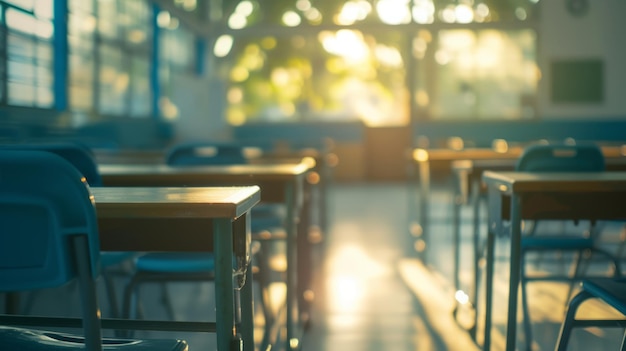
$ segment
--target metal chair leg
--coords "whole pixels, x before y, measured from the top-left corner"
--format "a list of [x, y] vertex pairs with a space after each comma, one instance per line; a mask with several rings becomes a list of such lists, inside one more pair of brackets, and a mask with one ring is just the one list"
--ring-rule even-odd
[[562, 324], [558, 339], [556, 344], [555, 351], [566, 351], [569, 341], [576, 319], [575, 320], [576, 313], [579, 307], [583, 302], [592, 297], [588, 292], [583, 290], [573, 298], [570, 302], [566, 315]]

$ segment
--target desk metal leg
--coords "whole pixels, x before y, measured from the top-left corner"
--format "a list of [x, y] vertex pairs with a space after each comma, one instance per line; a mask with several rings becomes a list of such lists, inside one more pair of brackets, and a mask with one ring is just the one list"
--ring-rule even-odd
[[234, 329], [234, 297], [232, 269], [233, 265], [233, 226], [230, 219], [216, 219], [214, 226], [215, 278], [216, 318], [217, 347], [219, 351], [226, 351], [231, 349], [232, 342], [235, 340], [233, 333]]
[[491, 347], [491, 330], [492, 318], [493, 296], [494, 261], [495, 241], [495, 223], [490, 222], [487, 236], [486, 259], [486, 280], [485, 303], [485, 314], [484, 333], [483, 350], [490, 351]]
[[478, 304], [478, 293], [480, 282], [480, 263], [482, 259], [483, 251], [480, 241], [480, 201], [481, 197], [480, 190], [480, 182], [479, 181], [472, 183], [471, 199], [473, 222], [472, 246], [473, 248], [473, 278], [472, 295], [469, 297], [475, 312], [474, 317], [474, 325], [470, 332], [471, 335], [474, 340], [476, 339], [476, 330], [477, 326], [479, 305]]
[[510, 219], [511, 231], [510, 256], [509, 298], [508, 303], [506, 349], [508, 351], [514, 351], [516, 347], [517, 310], [518, 294], [521, 272], [521, 252], [520, 248], [521, 244], [521, 200], [519, 196], [513, 195], [511, 198]]
[[240, 331], [245, 351], [254, 351], [255, 347], [254, 340], [254, 331], [253, 300], [253, 286], [252, 267], [248, 267], [246, 271], [246, 283], [241, 289], [240, 294], [241, 316], [241, 326]]
[[421, 236], [420, 238], [421, 242], [418, 246], [420, 256], [424, 264], [426, 265], [428, 261], [427, 256], [429, 240], [428, 241], [430, 199], [430, 169], [428, 161], [418, 162], [420, 186], [419, 187], [419, 224], [421, 228], [420, 232]]
[[287, 196], [287, 245], [286, 254], [287, 258], [286, 295], [286, 319], [287, 337], [285, 350], [295, 350], [299, 349], [299, 338], [297, 334], [298, 326], [298, 285], [297, 274], [298, 256], [297, 251], [298, 247], [297, 243], [298, 239], [298, 225], [300, 209], [300, 200], [299, 195], [293, 185], [289, 185], [286, 192]]

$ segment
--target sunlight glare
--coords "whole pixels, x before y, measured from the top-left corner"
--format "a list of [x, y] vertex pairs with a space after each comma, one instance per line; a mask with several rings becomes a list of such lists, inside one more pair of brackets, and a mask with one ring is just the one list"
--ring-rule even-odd
[[353, 24], [357, 21], [364, 20], [371, 13], [372, 9], [370, 3], [364, 0], [358, 0], [356, 1], [347, 1], [343, 6], [340, 12], [337, 17], [337, 24], [342, 25], [349, 25]]
[[451, 6], [448, 6], [440, 12], [440, 18], [443, 22], [450, 23], [454, 23], [456, 19], [455, 8], [453, 5], [449, 5]]
[[167, 11], [160, 11], [157, 16], [157, 23], [158, 27], [162, 28], [166, 28], [168, 27], [171, 20], [171, 16], [169, 12]]
[[282, 21], [286, 26], [291, 27], [295, 27], [301, 24], [301, 18], [296, 12], [292, 11], [287, 11], [283, 14], [282, 19]]
[[321, 12], [317, 9], [316, 8], [312, 8], [307, 10], [304, 14], [305, 16], [310, 22], [315, 23], [320, 23], [322, 20], [322, 16]]
[[374, 54], [381, 64], [385, 66], [392, 67], [402, 67], [403, 65], [402, 57], [400, 53], [396, 48], [387, 46], [381, 44], [377, 44], [374, 50]]
[[296, 8], [301, 11], [308, 11], [312, 6], [309, 0], [297, 0], [296, 3]]
[[5, 13], [5, 18], [7, 27], [26, 33], [36, 35], [41, 38], [49, 39], [52, 38], [54, 30], [52, 23], [46, 20], [40, 20], [28, 14], [16, 10], [12, 8], [8, 8]]
[[415, 23], [426, 24], [433, 23], [434, 21], [435, 8], [432, 0], [415, 0], [412, 10], [412, 13]]
[[476, 6], [476, 8], [475, 15], [480, 19], [482, 20], [488, 17], [490, 13], [489, 8], [486, 4], [482, 3], [481, 3]]
[[349, 61], [354, 62], [360, 62], [367, 59], [369, 52], [368, 48], [361, 33], [357, 31], [343, 29], [338, 31], [337, 31], [335, 35], [321, 35], [322, 45], [327, 52], [333, 54], [340, 56]]
[[217, 57], [223, 57], [227, 56], [230, 52], [232, 48], [233, 44], [233, 37], [229, 35], [221, 35], [216, 41], [214, 47], [214, 55]]
[[246, 24], [247, 26], [247, 21], [246, 16], [243, 15], [239, 13], [235, 12], [229, 17], [228, 24], [229, 28], [234, 29], [240, 29], [245, 28]]
[[461, 290], [457, 290], [455, 294], [455, 299], [461, 304], [465, 304], [469, 302], [469, 297], [465, 292]]
[[380, 0], [376, 6], [376, 10], [382, 22], [386, 24], [392, 25], [405, 24], [411, 22], [411, 15], [408, 8], [409, 0]]
[[237, 6], [235, 10], [235, 12], [245, 17], [249, 16], [253, 13], [254, 7], [254, 6], [251, 1], [250, 1], [245, 0], [240, 2]]
[[456, 21], [459, 23], [470, 23], [473, 21], [474, 17], [474, 13], [472, 9], [469, 5], [464, 4], [460, 4], [455, 7], [455, 13]]
[[526, 20], [527, 18], [527, 14], [526, 10], [520, 7], [519, 7], [515, 9], [515, 14], [518, 19], [522, 20]]

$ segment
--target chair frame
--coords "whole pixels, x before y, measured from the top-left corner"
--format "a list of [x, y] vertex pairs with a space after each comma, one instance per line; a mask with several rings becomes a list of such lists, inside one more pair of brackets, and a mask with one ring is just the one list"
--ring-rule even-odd
[[[611, 278], [604, 279], [584, 280], [581, 284], [582, 289], [569, 303], [565, 318], [562, 324], [557, 342], [555, 347], [555, 351], [566, 351], [572, 333], [574, 328], [589, 327], [612, 328], [621, 328], [626, 329], [626, 302], [625, 296], [621, 296], [619, 292], [611, 291], [610, 287], [605, 285]], [[576, 314], [580, 306], [585, 302], [594, 298], [598, 298], [610, 306], [614, 307], [625, 315], [625, 319], [576, 319]], [[626, 351], [626, 330], [622, 339], [620, 351]], [[595, 287], [590, 289], [588, 285], [592, 285]], [[626, 281], [621, 283], [626, 285]]]
[[[582, 278], [583, 270], [581, 269], [583, 258], [586, 253], [598, 253], [604, 256], [613, 266], [615, 277], [621, 277], [621, 271], [619, 259], [607, 251], [596, 246], [595, 241], [597, 235], [595, 225], [592, 221], [590, 231], [590, 238], [587, 244], [567, 246], [558, 246], [555, 241], [545, 244], [532, 247], [524, 247], [524, 238], [522, 238], [521, 259], [521, 297], [524, 331], [526, 342], [526, 349], [530, 351], [532, 347], [532, 328], [528, 298], [527, 284], [532, 281], [571, 281], [567, 296], [568, 301], [574, 288], [574, 283]], [[604, 157], [600, 148], [594, 144], [573, 145], [567, 144], [537, 144], [527, 147], [519, 158], [515, 167], [517, 171], [544, 172], [577, 171], [585, 172], [592, 171], [604, 171], [605, 167]], [[574, 265], [574, 270], [571, 276], [564, 276], [552, 275], [541, 277], [529, 277], [526, 273], [526, 255], [530, 252], [546, 252], [549, 251], [566, 251], [578, 253]], [[530, 232], [525, 235], [534, 235], [537, 223], [533, 222]], [[563, 241], [571, 240], [572, 236], [562, 236]]]
[[[74, 280], [78, 283], [81, 317], [34, 316], [28, 315], [0, 314], [0, 324], [18, 332], [13, 326], [32, 327], [82, 328], [83, 335], [71, 350], [101, 351], [103, 345], [102, 328], [119, 329], [134, 328], [140, 324], [127, 321], [113, 320], [105, 323], [101, 320], [96, 291], [96, 280], [100, 270], [98, 230], [95, 207], [88, 185], [83, 176], [71, 163], [59, 156], [49, 152], [38, 150], [0, 150], [0, 160], [7, 170], [31, 175], [23, 181], [32, 183], [38, 166], [46, 170], [45, 177], [57, 176], [51, 184], [46, 183], [45, 189], [55, 189], [54, 196], [32, 190], [27, 194], [21, 193], [20, 187], [16, 188], [15, 179], [20, 178], [20, 173], [4, 175], [0, 179], [0, 184], [7, 182], [2, 189], [11, 189], [7, 194], [0, 194], [3, 204], [13, 204], [14, 199], [23, 198], [26, 205], [40, 204], [49, 212], [46, 218], [58, 218], [48, 224], [50, 236], [55, 243], [48, 245], [46, 249], [59, 255], [67, 254], [71, 257], [58, 258], [59, 261], [46, 260], [44, 265], [30, 268], [36, 275], [31, 277], [20, 272], [20, 280], [12, 280], [16, 274], [6, 267], [1, 269], [9, 276], [6, 284], [0, 282], [3, 291], [28, 290], [60, 286]], [[186, 342], [174, 340], [176, 349], [171, 351], [186, 349]], [[131, 340], [114, 340], [113, 344], [130, 344]], [[46, 274], [47, 280], [36, 279], [42, 273]], [[62, 202], [59, 187], [70, 185], [63, 189]], [[66, 223], [67, 216], [72, 216], [72, 223]], [[60, 210], [70, 208], [67, 213]], [[150, 325], [143, 328], [152, 329]], [[128, 346], [123, 349], [132, 350]], [[156, 346], [160, 351], [164, 348]]]

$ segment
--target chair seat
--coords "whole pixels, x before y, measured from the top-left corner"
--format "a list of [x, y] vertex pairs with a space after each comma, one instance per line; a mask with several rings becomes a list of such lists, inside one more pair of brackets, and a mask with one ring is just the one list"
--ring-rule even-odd
[[626, 280], [624, 279], [591, 278], [583, 281], [583, 289], [587, 291], [594, 296], [600, 298], [626, 316]]
[[546, 250], [576, 250], [593, 249], [595, 246], [592, 238], [583, 237], [577, 236], [579, 237], [560, 235], [555, 235], [550, 237], [546, 236], [528, 237], [522, 238], [521, 245], [522, 250], [533, 250], [537, 251]]
[[[10, 351], [61, 351], [84, 350], [84, 337], [71, 334], [18, 328], [12, 327], [0, 326], [0, 349]], [[163, 339], [143, 340], [102, 338], [103, 350], [154, 351], [188, 351], [188, 346], [185, 341], [172, 339], [168, 340]]]
[[213, 254], [209, 253], [186, 253], [182, 254], [172, 253], [150, 253], [137, 257], [135, 264], [136, 271], [168, 273], [200, 273], [213, 271], [215, 267], [215, 262]]
[[104, 268], [111, 267], [122, 263], [137, 255], [133, 252], [101, 252], [101, 266]]

